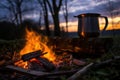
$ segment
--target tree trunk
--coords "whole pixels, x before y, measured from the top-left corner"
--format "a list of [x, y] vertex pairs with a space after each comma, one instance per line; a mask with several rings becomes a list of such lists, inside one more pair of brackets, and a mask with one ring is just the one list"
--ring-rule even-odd
[[47, 3], [49, 7], [50, 11], [51, 12], [54, 24], [54, 36], [60, 36], [61, 32], [60, 34], [60, 27], [59, 23], [60, 25], [59, 20], [59, 13], [62, 3], [63, 0], [58, 0], [58, 4], [57, 2], [56, 4], [57, 1], [55, 0], [51, 0], [51, 3], [50, 0], [46, 0]]
[[60, 36], [61, 32], [60, 31], [59, 18], [58, 12], [57, 11], [55, 15], [53, 15], [54, 27], [54, 36]]
[[69, 0], [65, 0], [65, 13], [64, 17], [65, 15], [66, 27], [66, 32], [68, 32], [68, 3], [67, 5], [68, 1]]
[[38, 0], [39, 3], [43, 11], [44, 18], [44, 22], [46, 31], [46, 35], [48, 36], [52, 35], [50, 34], [49, 23], [48, 14], [48, 10], [46, 0]]
[[17, 4], [18, 11], [19, 23], [21, 27], [22, 21], [22, 17], [21, 4], [23, 2], [19, 1], [15, 4]]
[[15, 21], [18, 26], [19, 24], [19, 22], [17, 14], [15, 12], [14, 17], [15, 15]]
[[51, 35], [50, 32], [49, 26], [48, 15], [44, 15], [44, 19], [45, 23], [46, 31], [47, 36], [50, 36]]
[[42, 11], [40, 9], [40, 13], [39, 22], [39, 26], [41, 29], [42, 23]]
[[44, 6], [44, 19], [46, 30], [46, 31], [47, 36], [51, 36], [50, 35], [49, 22], [48, 15], [48, 11], [47, 7], [46, 0], [43, 0]]

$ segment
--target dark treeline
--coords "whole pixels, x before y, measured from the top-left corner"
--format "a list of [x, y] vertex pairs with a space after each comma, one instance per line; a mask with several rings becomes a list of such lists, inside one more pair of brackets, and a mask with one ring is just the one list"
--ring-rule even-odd
[[17, 27], [14, 23], [6, 22], [8, 21], [2, 21], [4, 22], [0, 22], [0, 39], [11, 40], [11, 39], [15, 39], [20, 38], [18, 37], [19, 33], [18, 31], [19, 31]]
[[39, 33], [44, 33], [42, 32], [38, 29], [37, 30], [37, 25], [33, 24], [30, 20], [25, 20], [25, 22], [24, 20], [20, 28], [20, 25], [17, 25], [13, 23], [5, 21], [0, 22], [0, 39], [9, 40], [19, 39], [23, 39], [25, 36], [25, 30], [26, 28], [30, 30], [33, 30]]
[[[1, 26], [1, 31], [6, 29], [9, 29], [9, 31], [8, 33], [7, 32], [6, 34], [7, 30], [2, 33], [4, 34], [0, 37], [2, 38], [6, 36], [10, 32], [11, 33], [15, 33], [16, 34], [12, 34], [11, 37], [19, 35], [21, 35], [21, 31], [24, 31], [23, 28], [25, 26], [24, 21], [25, 20], [24, 16], [30, 14], [35, 15], [34, 12], [35, 11], [37, 11], [39, 14], [39, 21], [36, 22], [39, 23], [39, 30], [41, 26], [43, 27], [44, 25], [44, 31], [45, 29], [44, 33], [48, 36], [51, 36], [50, 22], [52, 22], [53, 28], [52, 32], [54, 36], [61, 36], [61, 31], [60, 24], [59, 13], [61, 9], [61, 8], [64, 4], [65, 3], [63, 2], [67, 0], [7, 0], [4, 1], [0, 0], [0, 9], [4, 10], [2, 11], [6, 11], [9, 13], [4, 15], [7, 15], [5, 16], [1, 16], [7, 21], [8, 21], [6, 25], [4, 25], [4, 22], [1, 22], [0, 28]], [[31, 23], [31, 21], [25, 23], [29, 23], [29, 27], [33, 26]], [[67, 8], [67, 5], [63, 6], [65, 7], [66, 6]], [[2, 26], [5, 26], [3, 29]], [[13, 26], [11, 30], [11, 27], [10, 26]], [[36, 25], [34, 26], [35, 28], [36, 26]], [[14, 31], [11, 31], [12, 29]], [[51, 17], [52, 19], [49, 18]], [[7, 26], [10, 25], [9, 27]], [[16, 23], [16, 27], [15, 25]], [[52, 14], [49, 14], [50, 13]], [[10, 22], [12, 23], [9, 23]]]

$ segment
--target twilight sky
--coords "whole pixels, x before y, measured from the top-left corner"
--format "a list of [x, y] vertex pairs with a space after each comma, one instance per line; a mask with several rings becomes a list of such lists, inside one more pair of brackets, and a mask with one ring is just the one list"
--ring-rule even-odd
[[[83, 13], [100, 13], [104, 15], [107, 15], [108, 17], [108, 11], [106, 9], [108, 5], [109, 5], [108, 0], [74, 0], [68, 3], [69, 5], [69, 12], [72, 16], [77, 15]], [[118, 9], [120, 13], [120, 0], [110, 0], [113, 6], [114, 8], [115, 6], [114, 10], [115, 8], [117, 12]]]
[[[73, 17], [82, 13], [100, 13], [102, 15], [110, 17], [109, 16], [109, 9], [112, 7], [109, 7], [109, 3], [111, 5], [112, 3], [113, 12], [117, 13], [115, 14], [119, 13], [119, 15], [116, 15], [117, 21], [120, 21], [120, 16], [119, 18], [120, 14], [120, 0], [67, 0], [69, 1], [68, 4], [69, 20], [69, 26], [75, 26], [73, 25], [77, 26], [77, 19]], [[24, 18], [28, 18], [35, 19], [37, 21], [39, 18], [39, 11], [34, 11], [34, 12], [24, 15]], [[61, 9], [60, 14], [61, 27], [62, 26], [64, 26], [65, 25], [64, 20], [64, 18], [62, 14], [63, 14]], [[5, 10], [0, 9], [0, 18], [4, 17], [5, 15], [6, 17], [7, 11]], [[107, 2], [110, 1], [110, 3]]]
[[[83, 13], [101, 13], [99, 14], [110, 16], [108, 14], [108, 10], [106, 10], [107, 6], [109, 5], [108, 0], [71, 0], [73, 1], [67, 0], [69, 1], [68, 4], [69, 19], [71, 20], [75, 20], [73, 18], [73, 16]], [[120, 0], [110, 0], [115, 10], [120, 12]], [[35, 14], [33, 14], [33, 11], [31, 14], [27, 14], [25, 17], [29, 18], [33, 18], [37, 19], [39, 16], [39, 12], [34, 11]], [[61, 21], [63, 21], [63, 14], [61, 9], [60, 13], [61, 17], [60, 15]]]
[[[72, 16], [78, 15], [82, 13], [100, 13], [101, 15], [106, 16], [109, 18], [109, 23], [111, 22], [109, 10], [111, 7], [111, 11], [115, 12], [115, 16], [114, 21], [116, 22], [120, 22], [120, 16], [119, 18], [120, 14], [120, 0], [74, 0], [68, 3], [69, 9], [69, 22], [70, 20], [69, 25], [72, 26], [68, 28], [71, 30], [75, 31], [78, 29], [74, 26], [77, 26], [77, 19]], [[107, 29], [112, 29], [110, 23], [109, 26]], [[118, 27], [118, 25], [114, 27], [117, 29]], [[60, 24], [64, 25], [66, 24], [62, 23]], [[108, 5], [112, 5], [112, 7], [110, 6]], [[110, 1], [110, 3], [107, 2]], [[102, 20], [104, 21], [103, 18]], [[113, 11], [112, 9], [113, 7]], [[118, 14], [119, 12], [119, 16]]]

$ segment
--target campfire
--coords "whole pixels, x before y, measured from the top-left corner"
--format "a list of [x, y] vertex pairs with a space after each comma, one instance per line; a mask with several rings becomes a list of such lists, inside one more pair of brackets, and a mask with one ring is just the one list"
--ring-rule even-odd
[[[94, 70], [101, 67], [106, 66], [112, 62], [120, 59], [120, 56], [111, 57], [113, 58], [103, 61], [97, 60], [99, 61], [92, 60], [89, 58], [99, 57], [104, 53], [108, 51], [111, 48], [113, 40], [112, 38], [98, 38], [99, 36], [99, 29], [97, 28], [95, 28], [96, 30], [94, 31], [92, 30], [93, 26], [97, 27], [96, 26], [96, 24], [99, 28], [98, 22], [99, 23], [96, 17], [98, 17], [101, 15], [97, 14], [93, 14], [89, 13], [91, 14], [84, 14], [76, 16], [80, 19], [79, 22], [80, 25], [78, 26], [79, 38], [71, 38], [71, 39], [59, 37], [60, 38], [52, 38], [52, 40], [51, 42], [51, 38], [41, 35], [36, 32], [35, 31], [26, 29], [26, 36], [25, 38], [26, 42], [23, 48], [19, 51], [21, 52], [17, 52], [16, 53], [13, 48], [11, 53], [12, 53], [14, 52], [14, 55], [12, 54], [11, 57], [3, 59], [1, 61], [2, 68], [0, 68], [1, 73], [0, 74], [0, 80], [1, 78], [1, 77], [5, 80], [10, 78], [10, 80], [23, 80], [25, 77], [26, 79], [25, 80], [37, 80], [42, 78], [42, 80], [62, 80], [64, 79], [61, 77], [65, 76], [64, 78], [67, 78], [67, 80], [76, 80], [80, 77], [87, 72], [89, 72], [89, 69], [94, 69]], [[92, 28], [87, 30], [87, 28], [86, 23], [81, 23], [81, 20], [84, 21], [84, 19], [82, 20], [81, 18], [85, 18], [82, 16], [85, 15], [86, 20], [88, 16], [89, 20], [93, 19], [93, 22], [89, 23], [87, 24]], [[104, 17], [106, 21], [106, 22], [105, 29], [108, 23], [108, 22], [106, 17]], [[86, 62], [79, 60], [81, 59], [86, 61]], [[2, 73], [7, 73], [7, 75], [5, 75]], [[94, 25], [92, 23], [93, 23], [96, 22]], [[93, 31], [89, 31], [89, 30], [91, 30]], [[6, 55], [7, 57], [9, 56], [7, 55]]]
[[24, 47], [20, 52], [19, 55], [20, 53], [20, 60], [15, 62], [14, 65], [20, 67], [24, 68], [25, 69], [29, 69], [44, 71], [51, 71], [57, 69], [64, 68], [69, 66], [69, 68], [73, 67], [74, 65], [72, 63], [79, 65], [84, 64], [84, 62], [82, 62], [76, 59], [73, 59], [71, 54], [70, 54], [66, 52], [61, 53], [63, 54], [57, 55], [56, 56], [55, 52], [53, 52], [51, 47], [46, 45], [48, 44], [47, 43], [48, 39], [45, 37], [41, 36], [35, 32], [33, 31], [29, 31], [31, 30], [26, 29], [26, 43]]
[[[29, 55], [32, 56], [37, 55], [35, 54], [34, 53], [34, 52], [37, 53], [35, 52], [36, 50], [38, 54], [43, 53], [47, 53], [41, 56], [47, 59], [51, 62], [54, 63], [54, 62], [56, 58], [54, 52], [46, 45], [47, 41], [45, 40], [46, 41], [42, 41], [42, 36], [39, 36], [36, 32], [32, 31], [29, 31], [27, 28], [26, 30], [26, 43], [24, 47], [20, 52], [19, 55], [20, 53], [21, 59], [23, 55], [26, 55], [32, 52], [33, 52], [33, 54], [33, 55]], [[15, 62], [16, 67], [17, 66], [19, 66], [23, 68], [28, 69], [29, 67], [29, 62], [25, 60], [26, 61], [21, 60], [17, 62]], [[31, 61], [36, 61], [36, 60], [34, 57], [29, 60], [30, 61], [33, 62]]]
[[[89, 69], [99, 68], [100, 67], [112, 62], [113, 60], [120, 59], [120, 57], [116, 57], [113, 59], [108, 60], [101, 62], [95, 62], [94, 64], [93, 60], [91, 63], [90, 60], [88, 63], [86, 59], [86, 62], [85, 62], [75, 58], [73, 54], [76, 52], [74, 52], [76, 49], [76, 45], [75, 47], [74, 45], [75, 49], [74, 51], [73, 47], [67, 47], [71, 50], [73, 49], [73, 53], [70, 52], [70, 51], [66, 51], [67, 48], [58, 49], [56, 45], [49, 45], [48, 47], [48, 41], [51, 42], [47, 37], [43, 36], [40, 35], [35, 32], [30, 30], [26, 30], [26, 41], [25, 46], [21, 49], [19, 53], [14, 53], [12, 61], [11, 61], [9, 66], [8, 64], [5, 68], [6, 72], [10, 72], [10, 71], [14, 72], [9, 74], [11, 79], [11, 80], [13, 79], [20, 80], [20, 78], [25, 79], [23, 78], [28, 78], [28, 80], [33, 80], [42, 79], [40, 78], [47, 80], [64, 80], [60, 78], [64, 76], [66, 76], [64, 77], [68, 79], [66, 80], [75, 80], [88, 71], [89, 73]], [[91, 51], [91, 48], [87, 47], [87, 48]], [[68, 46], [68, 45], [63, 44], [63, 45]], [[35, 79], [31, 79], [31, 76], [33, 78]], [[81, 47], [78, 49], [82, 49]], [[56, 44], [57, 40], [55, 43]], [[58, 52], [55, 51], [57, 50]], [[82, 45], [81, 43], [80, 45]], [[86, 50], [85, 48], [84, 50]], [[87, 52], [89, 52], [88, 50]], [[14, 62], [14, 66], [13, 64]], [[4, 79], [6, 80], [6, 78]], [[54, 42], [54, 39], [53, 40]]]
[[42, 40], [43, 37], [36, 33], [37, 32], [31, 31], [30, 31], [26, 29], [26, 41], [27, 41], [25, 46], [20, 52], [20, 54], [21, 56], [30, 52], [33, 52], [39, 50], [41, 50], [48, 53], [43, 56], [45, 57], [51, 61], [54, 61], [55, 59], [55, 55], [53, 51], [46, 45], [47, 43], [47, 38], [46, 40], [44, 39], [44, 41], [42, 41], [43, 39]]

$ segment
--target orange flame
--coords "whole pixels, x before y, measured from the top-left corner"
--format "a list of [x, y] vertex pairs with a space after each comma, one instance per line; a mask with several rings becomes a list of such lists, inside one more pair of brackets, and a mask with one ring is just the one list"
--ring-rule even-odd
[[47, 41], [47, 39], [46, 39], [42, 36], [33, 31], [28, 31], [30, 30], [26, 29], [26, 43], [24, 47], [20, 52], [20, 55], [23, 55], [27, 53], [32, 52], [39, 50], [44, 51], [42, 52], [46, 52], [48, 53], [43, 56], [48, 59], [48, 60], [53, 62], [56, 58], [56, 57], [53, 51], [46, 45]]

